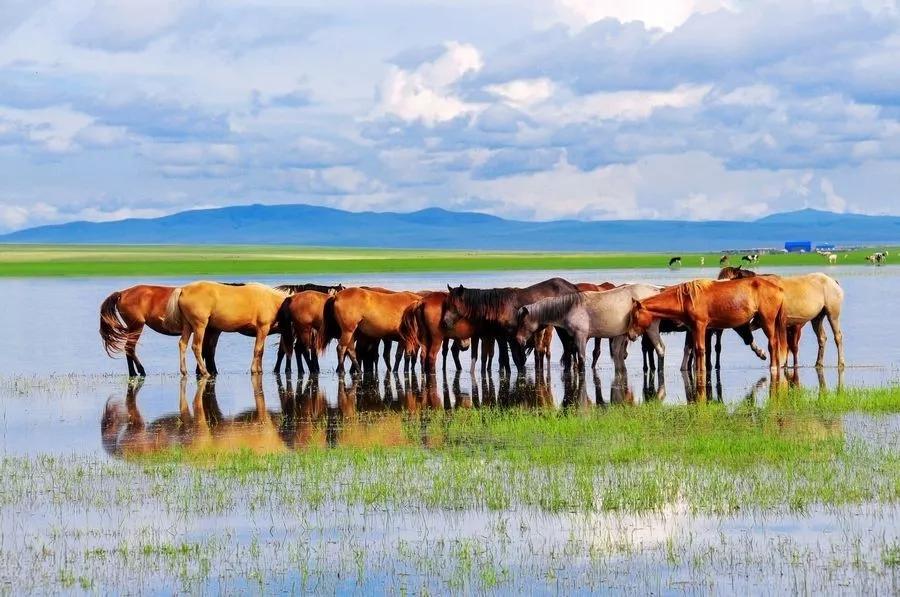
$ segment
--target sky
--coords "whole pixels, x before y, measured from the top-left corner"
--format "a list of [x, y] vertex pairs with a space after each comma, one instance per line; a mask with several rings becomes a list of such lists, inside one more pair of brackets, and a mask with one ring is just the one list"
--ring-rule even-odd
[[0, 232], [65, 221], [152, 217], [194, 208], [256, 203], [308, 203], [352, 210], [409, 211], [430, 207], [483, 212], [518, 219], [747, 219], [808, 207], [838, 211], [900, 215], [900, 6], [881, 0], [627, 0], [335, 0], [302, 2], [237, 0], [0, 0]]

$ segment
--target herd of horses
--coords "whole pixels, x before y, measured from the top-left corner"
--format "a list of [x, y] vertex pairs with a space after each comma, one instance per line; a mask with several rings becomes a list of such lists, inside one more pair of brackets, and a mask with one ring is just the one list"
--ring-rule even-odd
[[[377, 287], [322, 286], [313, 284], [270, 286], [258, 283], [193, 282], [179, 287], [140, 285], [111, 293], [100, 306], [100, 334], [107, 354], [124, 353], [130, 377], [147, 375], [135, 349], [144, 327], [179, 339], [180, 374], [187, 375], [187, 350], [192, 349], [199, 377], [217, 374], [215, 359], [217, 342], [222, 332], [238, 333], [255, 338], [250, 373], [261, 373], [266, 337], [280, 334], [276, 372], [284, 365], [289, 375], [295, 357], [299, 373], [319, 373], [319, 357], [333, 341], [337, 347], [337, 372], [343, 374], [347, 359], [353, 373], [377, 370], [380, 350], [387, 369], [414, 369], [420, 361], [424, 374], [436, 373], [438, 352], [442, 352], [444, 369], [450, 351], [459, 370], [459, 351], [470, 350], [473, 372], [481, 350], [481, 371], [491, 368], [495, 350], [501, 371], [509, 373], [513, 364], [521, 372], [531, 351], [537, 371], [551, 362], [550, 345], [555, 331], [563, 347], [561, 362], [565, 369], [583, 370], [588, 362], [587, 343], [595, 339], [590, 366], [595, 367], [600, 356], [600, 340], [609, 338], [610, 354], [617, 371], [623, 369], [629, 342], [641, 338], [645, 371], [664, 367], [665, 348], [661, 333], [682, 332], [686, 335], [681, 370], [695, 369], [699, 377], [712, 367], [712, 345], [719, 369], [722, 331], [731, 328], [776, 374], [787, 364], [789, 351], [796, 367], [801, 329], [810, 323], [818, 340], [817, 368], [823, 366], [826, 337], [824, 321], [829, 321], [838, 353], [838, 367], [845, 366], [840, 316], [844, 292], [835, 280], [823, 273], [788, 276], [762, 275], [740, 267], [724, 267], [716, 280], [693, 280], [664, 287], [649, 284], [573, 283], [557, 276], [530, 286], [481, 289], [447, 286], [447, 290], [398, 291]], [[769, 344], [766, 353], [755, 344], [752, 331], [761, 328]], [[393, 344], [398, 345], [393, 363], [390, 358]]]

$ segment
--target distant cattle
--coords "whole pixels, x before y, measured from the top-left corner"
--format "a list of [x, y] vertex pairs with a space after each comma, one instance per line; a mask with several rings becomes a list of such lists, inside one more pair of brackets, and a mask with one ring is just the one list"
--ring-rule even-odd
[[668, 267], [672, 268], [675, 267], [680, 267], [681, 265], [682, 257], [680, 256], [675, 256], [670, 259], [668, 263]]

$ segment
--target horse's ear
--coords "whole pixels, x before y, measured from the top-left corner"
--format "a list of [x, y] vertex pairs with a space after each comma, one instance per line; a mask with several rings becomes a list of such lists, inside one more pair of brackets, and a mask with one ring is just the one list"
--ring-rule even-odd
[[453, 290], [453, 288], [448, 284], [447, 283], [447, 288], [449, 292], [452, 292]]

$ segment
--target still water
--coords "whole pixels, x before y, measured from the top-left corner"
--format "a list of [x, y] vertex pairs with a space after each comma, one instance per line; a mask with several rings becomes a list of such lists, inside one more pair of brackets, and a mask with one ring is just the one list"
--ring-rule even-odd
[[[97, 331], [99, 303], [111, 292], [140, 282], [128, 279], [100, 278], [96, 279], [0, 279], [0, 296], [4, 296], [0, 327], [5, 332], [0, 342], [0, 448], [5, 451], [104, 452], [98, 425], [106, 412], [123, 408], [129, 397], [137, 398], [142, 419], [150, 421], [176, 413], [199, 392], [213, 398], [214, 408], [227, 418], [254, 409], [289, 415], [295, 396], [310, 396], [327, 416], [345, 414], [351, 401], [361, 411], [397, 411], [423, 405], [432, 408], [522, 404], [563, 407], [657, 400], [680, 404], [696, 398], [698, 393], [727, 402], [764, 400], [770, 387], [766, 363], [757, 359], [733, 332], [723, 335], [722, 370], [703, 385], [678, 371], [684, 336], [666, 335], [667, 369], [653, 378], [643, 375], [639, 343], [631, 344], [625, 375], [614, 374], [606, 347], [597, 370], [582, 377], [562, 375], [555, 365], [546, 377], [536, 376], [530, 359], [527, 373], [502, 378], [496, 370], [486, 376], [469, 374], [469, 354], [461, 353], [463, 371], [456, 371], [450, 358], [447, 370], [434, 377], [386, 375], [382, 367], [379, 378], [354, 380], [348, 375], [341, 381], [335, 373], [333, 344], [321, 359], [323, 373], [314, 380], [282, 379], [268, 372], [259, 380], [252, 380], [247, 372], [253, 340], [236, 334], [223, 334], [217, 350], [218, 379], [201, 389], [194, 379], [184, 382], [177, 374], [177, 340], [145, 330], [137, 350], [150, 375], [139, 390], [126, 382], [124, 359], [109, 359], [102, 349]], [[841, 373], [834, 366], [836, 354], [829, 330], [825, 370], [813, 369], [817, 343], [808, 329], [802, 338], [800, 367], [788, 377], [791, 384], [820, 390], [896, 383], [900, 377], [899, 320], [890, 313], [893, 297], [900, 289], [900, 267], [881, 267], [834, 267], [827, 270], [846, 290], [842, 318], [848, 367]], [[613, 282], [646, 281], [665, 284], [716, 273], [712, 268], [677, 270], [620, 270], [556, 272], [531, 271], [506, 274], [383, 274], [347, 277], [311, 277], [302, 281], [351, 285], [375, 284], [393, 288], [445, 288], [447, 283], [478, 287], [525, 285], [559, 274], [572, 281]], [[54, 430], [39, 446], [26, 439], [49, 420], [55, 421]], [[273, 367], [277, 339], [267, 343], [266, 369]], [[297, 280], [262, 276], [255, 280], [275, 284]], [[157, 283], [182, 284], [185, 279], [164, 279]], [[554, 340], [554, 361], [562, 353], [558, 342]], [[805, 271], [794, 268], [772, 272], [789, 274]], [[340, 441], [336, 431], [329, 441]], [[756, 340], [765, 345], [759, 331]]]

